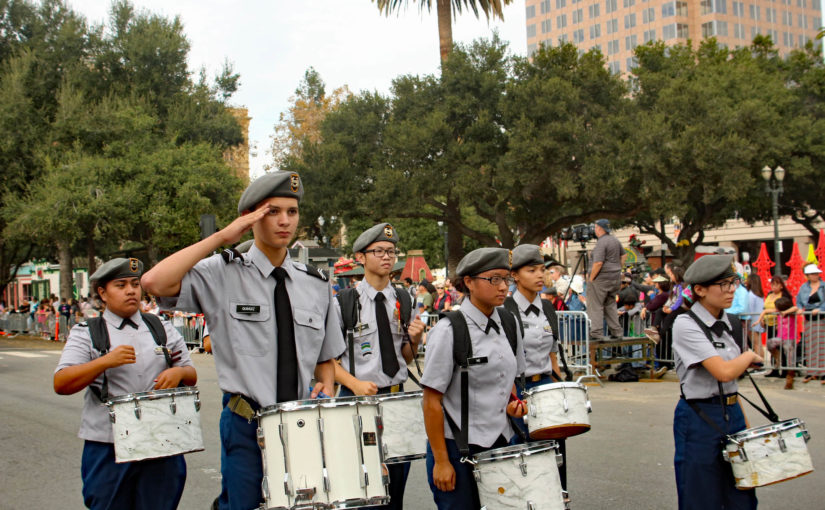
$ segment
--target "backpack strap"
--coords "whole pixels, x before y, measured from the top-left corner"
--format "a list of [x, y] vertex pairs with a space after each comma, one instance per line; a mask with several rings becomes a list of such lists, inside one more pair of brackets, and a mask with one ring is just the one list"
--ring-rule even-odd
[[343, 325], [343, 331], [346, 336], [349, 359], [349, 373], [355, 377], [354, 335], [354, 330], [359, 321], [360, 309], [359, 295], [356, 288], [352, 287], [341, 290], [336, 296], [340, 306]]
[[573, 375], [568, 366], [565, 355], [564, 350], [559, 333], [558, 319], [558, 315], [553, 305], [549, 300], [541, 299], [543, 312], [549, 323], [554, 337], [559, 345], [558, 353], [565, 373], [566, 380], [573, 380]]
[[[518, 348], [517, 321], [523, 338], [524, 330], [520, 315], [517, 309], [513, 314], [506, 306], [497, 308], [504, 331], [513, 352], [516, 357]], [[516, 380], [522, 392], [526, 388], [526, 378], [523, 372], [517, 376]], [[515, 300], [512, 305], [516, 305]]]
[[524, 328], [522, 319], [517, 304], [512, 296], [508, 296], [503, 303], [503, 307], [511, 313], [517, 319], [522, 336], [524, 336]]
[[[90, 318], [85, 321], [88, 328], [93, 348], [99, 352], [102, 357], [109, 352], [110, 344], [110, 340], [105, 319], [101, 316]], [[104, 371], [102, 384], [99, 388], [93, 385], [89, 385], [89, 390], [97, 397], [100, 402], [104, 403], [108, 401], [108, 381], [106, 371]]]
[[173, 361], [171, 356], [167, 347], [167, 335], [163, 324], [160, 318], [155, 315], [141, 312], [141, 316], [144, 322], [147, 326], [156, 344], [162, 348], [168, 368], [173, 367]]
[[453, 331], [453, 359], [455, 364], [459, 366], [460, 378], [461, 412], [461, 429], [449, 415], [442, 401], [442, 408], [451, 431], [457, 442], [462, 459], [470, 458], [470, 452], [468, 439], [469, 425], [469, 360], [472, 356], [472, 347], [468, 328], [466, 320], [460, 311], [445, 312], [444, 317], [449, 320]]

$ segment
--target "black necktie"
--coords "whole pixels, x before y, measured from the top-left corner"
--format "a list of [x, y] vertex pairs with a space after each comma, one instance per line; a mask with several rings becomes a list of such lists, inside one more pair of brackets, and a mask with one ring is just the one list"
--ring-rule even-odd
[[721, 321], [716, 321], [710, 328], [716, 336], [721, 337], [724, 332], [731, 332], [728, 326], [725, 322]]
[[125, 318], [122, 322], [118, 329], [121, 330], [127, 325], [135, 329], [138, 329], [138, 325], [129, 318]]
[[537, 317], [539, 314], [539, 310], [536, 306], [531, 304], [527, 309], [525, 313], [526, 317], [530, 315], [530, 313], [534, 313]]
[[489, 333], [491, 329], [494, 329], [497, 334], [500, 332], [498, 327], [496, 323], [491, 319], [489, 319], [488, 323], [485, 330], [485, 334]]
[[379, 338], [379, 344], [382, 363], [382, 371], [391, 378], [394, 377], [400, 368], [395, 351], [393, 338], [386, 307], [384, 304], [385, 296], [382, 292], [378, 292], [374, 299], [376, 320]]
[[275, 312], [277, 327], [277, 354], [278, 358], [277, 367], [277, 402], [293, 401], [298, 399], [298, 374], [297, 370], [298, 364], [294, 333], [293, 317], [288, 293], [285, 284], [286, 271], [282, 267], [277, 267], [272, 271], [277, 283], [275, 290]]

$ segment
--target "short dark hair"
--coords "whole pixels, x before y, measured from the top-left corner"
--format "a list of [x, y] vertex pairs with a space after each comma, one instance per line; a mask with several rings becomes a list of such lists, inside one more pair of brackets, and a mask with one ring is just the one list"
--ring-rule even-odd
[[784, 311], [790, 309], [793, 305], [792, 300], [787, 297], [783, 296], [775, 300], [775, 306], [778, 311]]

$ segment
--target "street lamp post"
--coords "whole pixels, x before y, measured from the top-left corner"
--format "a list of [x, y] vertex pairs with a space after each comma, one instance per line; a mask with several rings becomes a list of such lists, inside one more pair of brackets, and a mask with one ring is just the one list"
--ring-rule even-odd
[[448, 227], [444, 222], [439, 220], [437, 223], [439, 228], [439, 232], [443, 234], [444, 238], [444, 248], [445, 280], [448, 276]]
[[781, 248], [778, 223], [779, 219], [778, 210], [778, 197], [784, 192], [783, 183], [786, 172], [784, 168], [780, 166], [773, 169], [766, 165], [760, 173], [765, 181], [765, 192], [772, 196], [772, 212], [774, 228], [775, 275], [779, 276], [781, 272], [781, 266], [780, 261]]

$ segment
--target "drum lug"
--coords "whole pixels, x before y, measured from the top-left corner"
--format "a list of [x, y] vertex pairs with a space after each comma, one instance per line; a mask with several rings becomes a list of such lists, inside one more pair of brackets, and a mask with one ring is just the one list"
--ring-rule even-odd
[[743, 462], [748, 462], [748, 459], [744, 445], [740, 445], [739, 449], [738, 450], [740, 456]]
[[722, 452], [723, 460], [730, 463], [731, 461], [730, 456], [728, 450], [724, 449]]
[[134, 405], [135, 405], [134, 412], [135, 415], [138, 420], [142, 419], [141, 418], [141, 410], [139, 404], [137, 400], [135, 400]]
[[114, 411], [110, 409], [109, 414], [110, 422], [113, 423], [117, 422], [116, 421], [116, 415]]
[[556, 462], [558, 467], [561, 467], [564, 463], [564, 458], [562, 454], [561, 453], [557, 453], [555, 454], [556, 458]]
[[196, 394], [194, 401], [195, 410], [199, 412], [201, 407], [201, 402], [199, 399], [199, 394]]
[[783, 453], [787, 451], [787, 447], [784, 439], [781, 434], [780, 432], [778, 435], [777, 433], [778, 439], [778, 444], [781, 452], [783, 452]]
[[257, 430], [257, 441], [259, 446], [262, 450], [265, 449], [265, 437], [263, 429], [259, 427]]
[[568, 413], [569, 409], [568, 400], [567, 401], [566, 395], [564, 395], [563, 400], [563, 404], [564, 412], [567, 413]]
[[176, 414], [177, 406], [173, 395], [170, 403], [169, 404], [170, 412], [174, 415]]
[[479, 470], [478, 469], [474, 469], [473, 472], [474, 478], [477, 483], [481, 481], [481, 474]]
[[369, 484], [369, 477], [365, 464], [361, 463], [361, 470], [360, 483], [362, 488], [366, 488]]
[[528, 500], [527, 503], [527, 510], [536, 510], [537, 507], [536, 506], [534, 502]]
[[283, 484], [284, 488], [284, 492], [286, 496], [291, 497], [293, 496], [292, 485], [290, 476], [289, 472], [284, 474]]
[[569, 510], [570, 508], [570, 502], [569, 495], [568, 491], [562, 490], [562, 496], [565, 510]]
[[325, 466], [322, 470], [323, 476], [323, 482], [324, 490], [327, 494], [330, 490], [330, 483], [328, 474], [328, 470]]
[[806, 443], [810, 441], [810, 435], [808, 431], [806, 430], [802, 430], [802, 436]]
[[592, 406], [591, 402], [588, 397], [585, 405], [588, 413], [592, 413]]
[[386, 487], [388, 487], [390, 483], [390, 480], [388, 468], [386, 464], [382, 462], [381, 466], [382, 470], [382, 484]]
[[534, 405], [528, 405], [528, 412], [530, 416], [535, 417], [537, 416], [537, 407], [534, 403]]
[[525, 477], [527, 476], [527, 465], [525, 461], [525, 458], [522, 454], [521, 458], [521, 462], [520, 460], [519, 466], [522, 476]]

